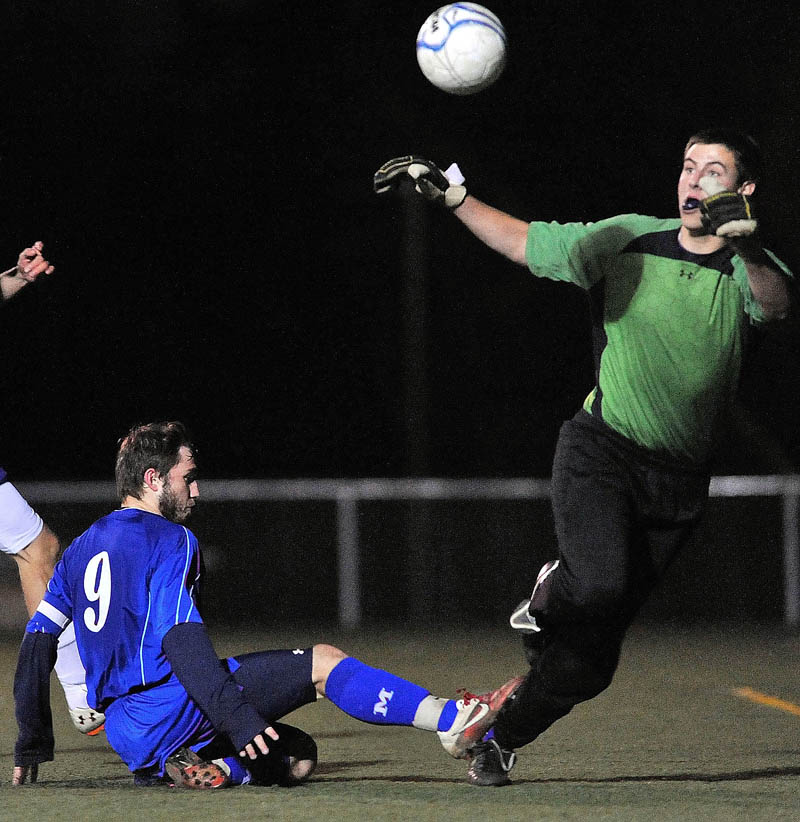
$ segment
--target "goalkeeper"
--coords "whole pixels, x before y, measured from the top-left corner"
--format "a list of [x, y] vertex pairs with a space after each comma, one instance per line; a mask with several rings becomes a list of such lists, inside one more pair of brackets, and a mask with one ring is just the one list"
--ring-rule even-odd
[[468, 781], [480, 785], [506, 785], [518, 748], [532, 741], [580, 702], [596, 696], [611, 683], [626, 629], [701, 517], [708, 494], [713, 443], [720, 416], [733, 401], [749, 329], [790, 315], [790, 271], [761, 245], [751, 200], [762, 169], [759, 147], [749, 136], [725, 129], [697, 132], [687, 142], [677, 186], [679, 217], [670, 219], [628, 214], [586, 224], [526, 223], [469, 196], [456, 165], [444, 173], [427, 160], [408, 156], [387, 162], [375, 175], [375, 189], [380, 195], [407, 181], [423, 196], [447, 206], [482, 242], [541, 277], [571, 283], [587, 290], [592, 308], [595, 384], [577, 414], [561, 426], [552, 472], [552, 502], [560, 556], [543, 567], [532, 595], [512, 614], [512, 625], [522, 632], [530, 669], [523, 684], [498, 714], [493, 736], [471, 748]]

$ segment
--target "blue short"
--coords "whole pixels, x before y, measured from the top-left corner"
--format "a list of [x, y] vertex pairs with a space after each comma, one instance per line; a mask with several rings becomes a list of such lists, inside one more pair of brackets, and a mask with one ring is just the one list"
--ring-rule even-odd
[[228, 667], [247, 699], [265, 719], [273, 722], [305, 704], [315, 702], [317, 695], [312, 680], [312, 648], [301, 649], [264, 651], [240, 655], [226, 659]]
[[[248, 700], [268, 722], [272, 723], [302, 706], [316, 701], [317, 693], [312, 681], [312, 648], [255, 652], [228, 658], [224, 661]], [[217, 735], [210, 742], [206, 740], [190, 745], [194, 750], [201, 751], [204, 759], [215, 759], [237, 755], [229, 740], [221, 735]]]
[[[113, 702], [106, 711], [108, 741], [130, 768], [138, 773], [161, 772], [166, 756], [185, 744], [197, 751], [204, 749], [215, 751], [212, 759], [237, 754], [227, 737], [218, 734], [190, 698], [173, 673], [168, 681], [155, 688]], [[317, 695], [312, 679], [312, 648], [266, 651], [244, 654], [226, 659], [225, 663], [248, 700], [269, 724], [301, 706], [315, 701]]]

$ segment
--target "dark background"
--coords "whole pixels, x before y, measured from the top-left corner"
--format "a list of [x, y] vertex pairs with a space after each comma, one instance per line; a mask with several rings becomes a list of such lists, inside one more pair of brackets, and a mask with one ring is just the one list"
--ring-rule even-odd
[[[413, 250], [422, 260], [416, 307], [407, 308], [407, 214], [402, 201], [381, 201], [371, 193], [371, 175], [386, 158], [413, 152], [460, 165], [474, 194], [525, 219], [592, 220], [627, 211], [672, 216], [681, 154], [687, 134], [704, 124], [737, 124], [758, 136], [770, 161], [758, 208], [769, 245], [800, 269], [797, 30], [794, 4], [639, 3], [623, 10], [569, 0], [489, 4], [506, 24], [511, 62], [495, 87], [473, 97], [450, 97], [430, 86], [418, 70], [413, 49], [417, 30], [436, 2], [265, 3], [252, 0], [129, 2], [13, 0], [4, 6], [4, 118], [0, 148], [4, 228], [1, 249], [8, 268], [21, 248], [41, 238], [57, 272], [3, 308], [0, 337], [4, 354], [0, 434], [1, 463], [17, 478], [109, 478], [117, 439], [135, 421], [182, 418], [194, 431], [206, 476], [547, 475], [558, 424], [575, 411], [592, 384], [587, 312], [580, 290], [539, 281], [482, 247], [450, 215], [428, 208], [410, 214], [418, 223]], [[718, 473], [796, 470], [800, 461], [800, 342], [794, 325], [777, 329], [749, 362], [731, 429], [745, 445], [723, 448]]]

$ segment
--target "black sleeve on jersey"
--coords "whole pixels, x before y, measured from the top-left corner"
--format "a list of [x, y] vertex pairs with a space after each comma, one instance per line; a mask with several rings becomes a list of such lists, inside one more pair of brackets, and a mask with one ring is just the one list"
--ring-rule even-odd
[[20, 650], [13, 688], [15, 711], [19, 732], [14, 751], [15, 766], [32, 765], [53, 760], [54, 741], [50, 703], [50, 674], [55, 664], [58, 639], [55, 635], [43, 632], [25, 633]]
[[180, 623], [170, 629], [162, 641], [162, 648], [176, 676], [192, 699], [204, 713], [216, 730], [226, 735], [238, 751], [266, 728], [269, 724], [245, 698], [227, 668], [218, 658], [203, 623]]

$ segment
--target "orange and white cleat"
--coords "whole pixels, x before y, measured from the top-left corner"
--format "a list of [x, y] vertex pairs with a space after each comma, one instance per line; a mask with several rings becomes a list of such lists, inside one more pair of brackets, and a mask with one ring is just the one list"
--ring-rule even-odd
[[446, 752], [455, 758], [462, 759], [469, 759], [473, 750], [493, 725], [500, 710], [509, 698], [513, 696], [524, 680], [521, 675], [510, 680], [496, 690], [480, 695], [465, 693], [463, 698], [457, 701], [458, 711], [455, 721], [449, 730], [436, 732]]
[[173, 786], [199, 790], [218, 789], [228, 787], [230, 780], [229, 773], [216, 762], [207, 762], [188, 747], [184, 747], [177, 750], [166, 759], [164, 767], [165, 773]]

